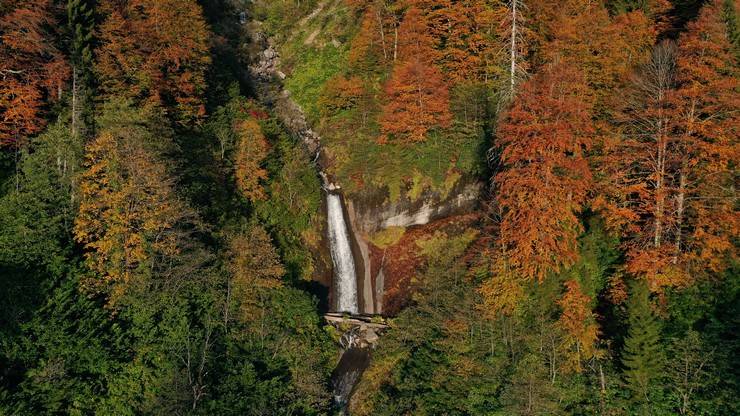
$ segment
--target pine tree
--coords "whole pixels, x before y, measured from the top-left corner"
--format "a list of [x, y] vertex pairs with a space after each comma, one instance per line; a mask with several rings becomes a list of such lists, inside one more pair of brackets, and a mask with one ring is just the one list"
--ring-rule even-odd
[[80, 66], [85, 65], [85, 70], [92, 69], [86, 66], [91, 65], [93, 60], [91, 42], [93, 37], [94, 23], [94, 10], [88, 0], [68, 0], [67, 5], [67, 21], [70, 39], [70, 53], [73, 65]]
[[93, 65], [92, 44], [94, 29], [94, 10], [89, 0], [67, 0], [67, 16], [69, 51], [72, 75], [71, 98], [70, 108], [71, 118], [71, 132], [74, 137], [84, 129], [84, 119], [89, 108], [88, 104], [92, 99], [89, 87], [92, 82], [91, 78]]
[[740, 7], [735, 0], [724, 0], [723, 7], [723, 18], [727, 26], [727, 31], [728, 37], [732, 45], [733, 52], [737, 60], [740, 60], [740, 18], [738, 15], [740, 11], [738, 8]]
[[650, 300], [648, 287], [644, 282], [640, 281], [634, 283], [631, 294], [627, 302], [629, 327], [622, 355], [622, 363], [624, 367], [624, 379], [626, 386], [632, 394], [632, 400], [644, 409], [649, 406], [653, 390], [659, 383], [664, 363], [664, 356], [660, 339], [661, 327], [653, 312]]

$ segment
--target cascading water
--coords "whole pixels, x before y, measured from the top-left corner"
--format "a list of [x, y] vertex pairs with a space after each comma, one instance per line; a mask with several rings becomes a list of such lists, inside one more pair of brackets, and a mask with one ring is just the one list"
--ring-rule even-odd
[[[301, 108], [295, 103], [279, 81], [286, 75], [279, 71], [279, 54], [264, 34], [256, 33], [254, 39], [260, 48], [259, 54], [254, 57], [254, 64], [250, 66], [250, 73], [256, 82], [258, 92], [269, 105], [273, 106], [287, 128], [304, 143], [308, 152], [315, 155], [314, 162], [319, 161], [322, 150], [320, 137], [312, 131]], [[318, 163], [317, 170], [322, 179], [323, 187], [327, 194], [327, 207], [329, 247], [334, 268], [334, 286], [335, 312], [345, 312], [355, 315], [359, 313], [359, 306], [357, 272], [352, 250], [350, 229], [345, 218], [341, 195], [336, 192], [339, 188], [331, 182]], [[346, 409], [353, 390], [370, 361], [370, 344], [366, 329], [362, 331], [356, 327], [341, 338], [342, 353], [339, 362], [332, 375], [332, 380], [335, 402], [341, 414], [346, 414]], [[376, 341], [378, 336], [374, 331], [370, 331]]]
[[327, 205], [328, 229], [331, 255], [334, 266], [337, 312], [359, 313], [355, 264], [350, 244], [350, 238], [342, 207], [341, 195], [327, 191]]

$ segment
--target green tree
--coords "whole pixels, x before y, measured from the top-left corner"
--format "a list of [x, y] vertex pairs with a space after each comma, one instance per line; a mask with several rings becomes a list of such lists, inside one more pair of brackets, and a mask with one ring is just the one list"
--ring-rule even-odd
[[558, 410], [558, 403], [554, 387], [548, 378], [547, 371], [543, 364], [542, 359], [538, 354], [528, 353], [515, 366], [511, 381], [503, 395], [506, 410], [511, 414], [520, 415], [549, 415], [556, 414]]
[[634, 283], [627, 305], [629, 327], [622, 354], [622, 362], [624, 369], [624, 381], [633, 401], [644, 414], [649, 410], [655, 389], [659, 386], [664, 364], [664, 354], [660, 338], [661, 334], [661, 328], [660, 323], [656, 318], [651, 305], [648, 287], [644, 282], [640, 281]]
[[695, 405], [694, 401], [701, 390], [711, 386], [711, 382], [713, 359], [713, 351], [709, 350], [698, 332], [689, 329], [683, 337], [673, 340], [668, 349], [667, 372], [669, 384], [676, 397], [675, 407], [681, 415], [687, 415], [694, 414]]
[[82, 269], [73, 269], [55, 283], [57, 287], [44, 293], [45, 300], [32, 319], [23, 325], [23, 336], [9, 348], [11, 357], [19, 368], [27, 368], [15, 394], [10, 401], [10, 414], [78, 414], [89, 413], [100, 406], [100, 400], [106, 393], [108, 375], [121, 367], [117, 361], [126, 346], [121, 343], [121, 328], [110, 319], [108, 314], [97, 302], [78, 292], [78, 282]]
[[94, 4], [89, 0], [67, 0], [67, 32], [68, 52], [72, 69], [72, 79], [70, 103], [69, 103], [71, 119], [70, 129], [73, 135], [84, 132], [86, 124], [90, 123], [91, 113], [90, 103], [93, 99], [91, 92], [93, 60], [92, 46], [95, 22], [94, 18]]
[[72, 247], [70, 235], [76, 204], [73, 179], [81, 158], [82, 145], [80, 141], [70, 136], [66, 125], [57, 122], [47, 132], [37, 138], [30, 152], [24, 152], [19, 162], [19, 172], [5, 184], [6, 193], [0, 200], [0, 339], [4, 338], [17, 329], [19, 324], [25, 321], [33, 307], [43, 300], [38, 292], [52, 280], [65, 272]]
[[740, 60], [740, 24], [738, 15], [739, 11], [735, 1], [731, 0], [725, 0], [723, 6], [723, 18], [727, 26], [728, 37], [732, 45], [733, 52], [737, 60]]

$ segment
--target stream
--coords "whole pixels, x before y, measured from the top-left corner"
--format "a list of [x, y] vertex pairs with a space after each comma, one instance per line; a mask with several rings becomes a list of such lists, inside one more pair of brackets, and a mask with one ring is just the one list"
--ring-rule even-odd
[[[351, 233], [339, 188], [329, 180], [322, 166], [322, 154], [321, 139], [311, 128], [301, 108], [290, 97], [290, 93], [284, 89], [281, 81], [286, 76], [279, 70], [280, 64], [279, 54], [268, 38], [258, 31], [255, 31], [253, 41], [260, 46], [258, 55], [252, 57], [249, 69], [259, 97], [267, 105], [273, 108], [289, 131], [301, 140], [314, 161], [317, 171], [323, 182], [323, 187], [326, 194], [327, 220], [327, 232], [333, 266], [334, 282], [333, 287], [334, 311], [354, 315], [359, 313], [359, 298], [357, 276], [357, 263], [353, 257]], [[367, 331], [360, 331], [358, 327], [354, 327], [343, 334], [341, 342], [342, 352], [338, 363], [331, 375], [335, 403], [342, 414], [346, 414], [348, 404], [355, 386], [370, 362], [370, 345], [365, 339]], [[377, 335], [371, 332], [376, 340]]]

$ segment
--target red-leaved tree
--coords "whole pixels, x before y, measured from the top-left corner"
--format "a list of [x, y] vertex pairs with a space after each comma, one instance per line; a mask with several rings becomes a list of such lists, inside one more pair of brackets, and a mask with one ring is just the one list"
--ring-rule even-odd
[[24, 138], [41, 130], [44, 126], [43, 110], [48, 101], [58, 99], [70, 72], [64, 57], [55, 47], [52, 29], [56, 24], [53, 18], [53, 6], [50, 0], [17, 1], [12, 0], [2, 5], [7, 12], [0, 16], [0, 147], [16, 144]]
[[196, 121], [205, 114], [201, 95], [205, 89], [205, 73], [210, 63], [208, 44], [209, 32], [202, 14], [201, 7], [193, 0], [132, 0], [124, 2], [106, 0], [101, 2], [100, 8], [107, 15], [100, 27], [100, 46], [96, 49], [97, 61], [96, 67], [103, 91], [108, 94], [140, 99], [150, 104], [159, 105], [172, 110], [176, 119], [186, 123]]
[[424, 141], [427, 132], [434, 127], [448, 127], [453, 119], [449, 109], [449, 94], [448, 87], [439, 70], [434, 66], [432, 59], [434, 55], [433, 42], [428, 30], [427, 19], [418, 8], [413, 7], [407, 11], [399, 30], [398, 58], [390, 80], [385, 87], [387, 102], [383, 107], [380, 122], [384, 138], [404, 142], [417, 142]]
[[584, 77], [577, 69], [563, 64], [555, 64], [540, 72], [522, 86], [518, 98], [502, 119], [497, 132], [498, 142], [502, 148], [502, 169], [495, 177], [497, 200], [503, 212], [500, 228], [501, 241], [506, 247], [511, 265], [528, 278], [543, 279], [548, 272], [557, 271], [563, 266], [571, 264], [577, 259], [577, 238], [581, 231], [581, 225], [577, 215], [581, 210], [591, 183], [591, 173], [584, 153], [591, 146], [592, 130], [590, 119], [590, 107]]

